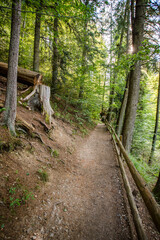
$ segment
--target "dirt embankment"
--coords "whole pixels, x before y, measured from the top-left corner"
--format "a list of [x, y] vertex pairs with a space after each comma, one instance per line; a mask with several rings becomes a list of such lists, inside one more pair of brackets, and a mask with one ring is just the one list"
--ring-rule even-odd
[[60, 120], [55, 120], [53, 129], [48, 133], [44, 132], [44, 127], [38, 120], [44, 121], [44, 118], [38, 113], [26, 112], [24, 108], [19, 108], [19, 113], [27, 121], [31, 122], [43, 141], [43, 145], [39, 138], [27, 137], [22, 135], [21, 140], [22, 145], [18, 146], [16, 150], [12, 149], [7, 153], [2, 153], [0, 157], [0, 171], [1, 181], [0, 210], [1, 214], [0, 221], [1, 226], [0, 239], [23, 240], [28, 240], [32, 239], [41, 240], [120, 240], [131, 239], [130, 226], [124, 200], [120, 174], [115, 155], [110, 134], [106, 131], [106, 127], [100, 124], [92, 131], [88, 137], [83, 138], [76, 134], [76, 130], [69, 125]]

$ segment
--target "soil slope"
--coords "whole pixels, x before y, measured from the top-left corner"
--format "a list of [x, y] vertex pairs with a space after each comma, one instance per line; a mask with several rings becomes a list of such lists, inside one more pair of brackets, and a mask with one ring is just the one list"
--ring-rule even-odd
[[[121, 179], [120, 171], [113, 146], [112, 139], [104, 124], [98, 124], [96, 128], [86, 137], [82, 138], [71, 125], [59, 119], [54, 119], [54, 126], [52, 130], [49, 134], [45, 132], [39, 121], [44, 122], [44, 117], [38, 113], [34, 113], [23, 108], [19, 107], [19, 114], [28, 122], [32, 123], [43, 141], [43, 143], [38, 139], [25, 135], [20, 136], [22, 143], [15, 149], [0, 154], [0, 183], [1, 187], [0, 200], [0, 222], [1, 226], [0, 239], [21, 240], [108, 240], [122, 240], [137, 239], [134, 228], [129, 226], [133, 224], [126, 210], [126, 199], [123, 195], [124, 191]], [[142, 213], [146, 231], [149, 229], [149, 239], [159, 239], [159, 235], [156, 231], [150, 219], [146, 220], [145, 207], [141, 204], [141, 200], [136, 201]], [[10, 206], [11, 202], [17, 197], [23, 199], [18, 207], [15, 203], [14, 209]], [[47, 181], [42, 181], [39, 174], [39, 170], [45, 172], [48, 177]], [[31, 192], [34, 198], [25, 199]], [[4, 139], [5, 129], [1, 129], [1, 134]], [[56, 151], [51, 153], [50, 148]], [[56, 157], [53, 153], [56, 152]]]

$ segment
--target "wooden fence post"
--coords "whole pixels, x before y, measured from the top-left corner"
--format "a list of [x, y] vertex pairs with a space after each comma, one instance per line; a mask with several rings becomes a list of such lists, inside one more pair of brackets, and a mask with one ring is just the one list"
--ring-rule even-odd
[[134, 165], [130, 159], [126, 151], [123, 146], [114, 130], [110, 124], [106, 121], [106, 125], [110, 128], [111, 128], [113, 134], [114, 134], [117, 143], [120, 148], [124, 158], [127, 164], [133, 178], [141, 195], [148, 210], [152, 218], [154, 223], [160, 233], [160, 207], [154, 198], [147, 185], [144, 180], [136, 169]]

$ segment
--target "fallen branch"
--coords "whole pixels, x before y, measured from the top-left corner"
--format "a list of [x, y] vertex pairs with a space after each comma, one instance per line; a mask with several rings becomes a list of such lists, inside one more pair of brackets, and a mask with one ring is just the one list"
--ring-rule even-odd
[[25, 93], [33, 87], [30, 86], [24, 90], [20, 91], [19, 95], [23, 94], [24, 93]]

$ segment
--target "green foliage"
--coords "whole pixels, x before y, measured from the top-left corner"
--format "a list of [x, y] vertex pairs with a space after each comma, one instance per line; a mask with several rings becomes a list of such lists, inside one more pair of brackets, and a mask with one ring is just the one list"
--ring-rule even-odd
[[33, 193], [26, 189], [25, 186], [21, 185], [22, 184], [17, 183], [15, 186], [10, 188], [9, 191], [9, 205], [11, 208], [12, 209], [16, 207], [17, 206], [21, 206], [21, 205], [26, 203], [28, 201], [32, 199], [34, 199], [34, 197]]
[[1, 224], [1, 230], [3, 230], [5, 226], [5, 224]]
[[5, 108], [0, 108], [0, 113], [6, 110]]
[[19, 148], [19, 147], [22, 148], [23, 146], [22, 142], [21, 140], [16, 138], [12, 136], [9, 136], [8, 139], [9, 140], [3, 141], [0, 139], [0, 152], [5, 152], [3, 151], [9, 152], [13, 151]]
[[44, 169], [40, 169], [38, 170], [38, 174], [40, 177], [41, 181], [46, 182], [48, 181], [49, 177], [48, 178], [48, 174]]
[[140, 97], [139, 102], [136, 120], [132, 148], [132, 154], [134, 158], [133, 160], [137, 169], [148, 183], [152, 186], [156, 183], [156, 180], [158, 176], [160, 167], [160, 151], [159, 147], [160, 143], [160, 138], [158, 134], [157, 139], [156, 149], [153, 160], [153, 164], [150, 166], [148, 166], [148, 162], [150, 154], [153, 134], [154, 130], [156, 110], [156, 99], [157, 91], [158, 75], [151, 72], [147, 72], [144, 68], [142, 72], [143, 76], [141, 83]]
[[58, 150], [52, 150], [51, 155], [52, 156], [56, 158], [59, 157], [59, 153]]
[[149, 185], [151, 189], [152, 191], [152, 189], [155, 184], [156, 183], [159, 172], [160, 166], [160, 162], [156, 161], [152, 166], [149, 166], [147, 162], [142, 159], [137, 158], [130, 155], [130, 159], [131, 157], [133, 164], [134, 162], [134, 165], [138, 171], [144, 179]]
[[45, 114], [45, 121], [48, 125], [50, 121], [50, 118], [48, 114], [46, 112]]

